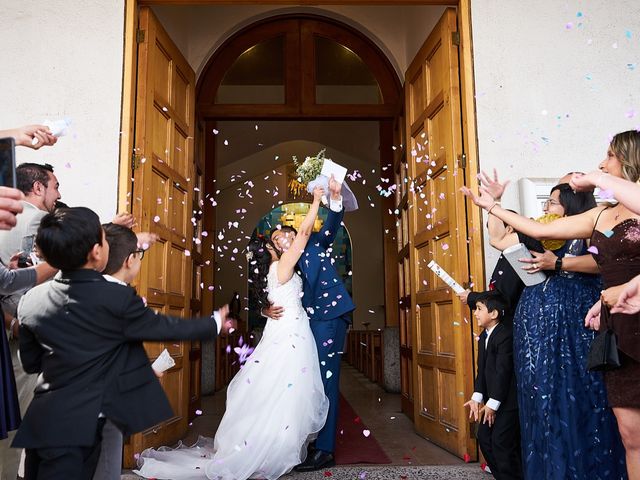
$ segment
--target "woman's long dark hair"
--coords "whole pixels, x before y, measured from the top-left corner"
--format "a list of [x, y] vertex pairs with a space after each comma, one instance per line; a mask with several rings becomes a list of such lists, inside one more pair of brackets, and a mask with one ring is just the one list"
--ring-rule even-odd
[[259, 311], [263, 308], [271, 306], [268, 299], [267, 282], [267, 277], [272, 259], [271, 254], [267, 248], [269, 241], [262, 237], [256, 237], [251, 239], [247, 247], [248, 265], [249, 294], [250, 308]]
[[570, 185], [566, 183], [562, 183], [555, 186], [551, 189], [551, 193], [559, 189], [559, 203], [563, 206], [566, 216], [576, 215], [587, 211], [597, 206], [593, 191], [581, 192], [574, 192]]

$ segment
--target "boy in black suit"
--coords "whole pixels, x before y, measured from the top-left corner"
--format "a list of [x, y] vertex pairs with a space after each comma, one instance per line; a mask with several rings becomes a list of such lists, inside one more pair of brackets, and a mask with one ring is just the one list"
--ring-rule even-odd
[[[470, 418], [480, 422], [477, 435], [481, 450], [495, 478], [499, 480], [523, 479], [521, 462], [520, 433], [516, 392], [516, 383], [513, 360], [513, 338], [511, 326], [501, 321], [508, 305], [503, 296], [496, 290], [481, 293], [476, 300], [474, 316], [479, 326], [484, 329], [479, 338], [478, 369], [472, 399], [464, 404], [470, 408]], [[487, 399], [484, 408], [480, 405]]]
[[157, 314], [146, 306], [130, 287], [107, 281], [102, 275], [109, 256], [109, 247], [97, 215], [87, 208], [59, 209], [43, 218], [35, 241], [47, 262], [62, 271], [53, 281], [30, 290], [23, 298], [19, 306], [21, 360], [26, 371], [40, 374], [34, 398], [27, 411], [12, 446], [26, 449], [25, 480], [92, 479], [100, 449], [101, 433], [106, 417], [117, 424], [125, 435], [144, 430], [173, 416], [172, 410], [144, 352], [141, 341], [192, 340], [214, 338], [220, 331], [224, 333], [234, 326], [226, 317], [226, 306], [211, 317], [188, 320]]

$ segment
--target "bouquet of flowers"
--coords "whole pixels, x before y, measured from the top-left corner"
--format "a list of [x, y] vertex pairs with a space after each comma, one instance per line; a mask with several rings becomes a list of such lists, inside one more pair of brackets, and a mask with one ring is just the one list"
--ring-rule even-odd
[[[336, 164], [330, 159], [325, 156], [326, 149], [322, 149], [319, 153], [314, 156], [307, 156], [301, 165], [297, 158], [293, 157], [294, 163], [297, 167], [296, 172], [298, 180], [301, 184], [306, 184], [307, 192], [312, 193], [315, 187], [319, 186], [323, 188], [328, 192], [328, 188], [330, 176], [333, 175], [335, 170], [324, 168], [328, 165], [334, 169], [341, 169], [342, 177], [336, 178], [342, 185], [343, 208], [347, 211], [353, 211], [358, 209], [357, 199], [344, 180], [344, 176], [347, 169]], [[325, 205], [328, 203], [324, 195], [322, 200]], [[338, 172], [334, 175], [338, 177]]]
[[302, 164], [299, 163], [297, 157], [293, 156], [294, 163], [297, 167], [296, 172], [298, 176], [298, 181], [307, 185], [316, 178], [321, 175], [321, 173], [325, 158], [325, 153], [326, 149], [322, 149], [316, 156], [307, 156]]

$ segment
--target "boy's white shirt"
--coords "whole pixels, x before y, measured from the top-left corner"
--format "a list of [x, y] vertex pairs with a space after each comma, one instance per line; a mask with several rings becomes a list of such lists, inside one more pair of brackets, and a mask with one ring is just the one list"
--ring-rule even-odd
[[[490, 397], [486, 404], [487, 407], [495, 411], [499, 409], [501, 402], [496, 400]], [[482, 393], [478, 392], [474, 392], [471, 398], [474, 401], [478, 403], [483, 403], [484, 397]], [[486, 330], [487, 335], [485, 339], [485, 351], [488, 344], [489, 337], [495, 328], [499, 323], [496, 323], [494, 326]]]
[[[103, 274], [103, 276], [105, 280], [125, 286], [128, 286], [127, 283], [119, 279], [107, 274]], [[214, 311], [214, 312], [213, 316], [217, 326], [217, 333], [219, 334], [221, 330], [221, 319], [219, 314], [218, 311]]]

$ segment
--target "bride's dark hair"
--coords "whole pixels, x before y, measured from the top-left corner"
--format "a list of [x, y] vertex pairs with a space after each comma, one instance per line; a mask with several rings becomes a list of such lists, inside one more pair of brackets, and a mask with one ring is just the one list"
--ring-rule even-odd
[[248, 269], [249, 291], [250, 308], [260, 311], [262, 308], [270, 306], [267, 289], [267, 277], [272, 259], [271, 254], [267, 248], [269, 241], [260, 235], [251, 239], [247, 247]]

